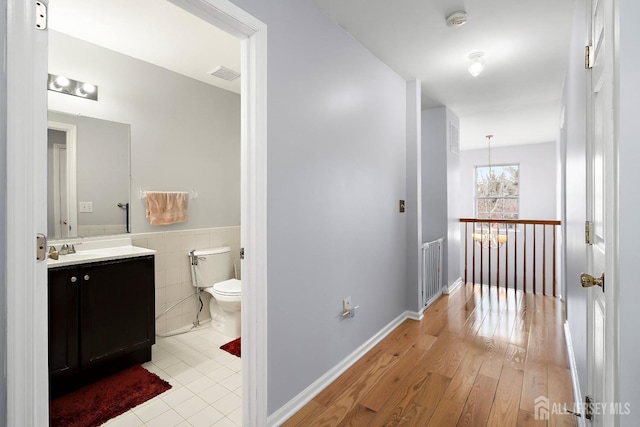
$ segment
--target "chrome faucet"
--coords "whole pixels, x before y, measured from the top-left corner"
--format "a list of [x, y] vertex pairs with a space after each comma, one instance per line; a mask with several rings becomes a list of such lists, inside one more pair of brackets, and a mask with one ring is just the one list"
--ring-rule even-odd
[[66, 243], [62, 245], [59, 251], [59, 255], [65, 255], [69, 254], [69, 247]]
[[55, 247], [56, 246], [51, 245], [50, 247], [49, 245], [48, 258], [50, 258], [56, 260], [59, 258], [59, 254]]

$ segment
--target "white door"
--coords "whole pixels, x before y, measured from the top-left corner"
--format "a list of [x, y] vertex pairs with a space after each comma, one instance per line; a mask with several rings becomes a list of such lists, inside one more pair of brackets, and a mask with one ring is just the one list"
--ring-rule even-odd
[[[614, 426], [615, 415], [612, 406], [602, 404], [615, 402], [615, 367], [616, 331], [614, 290], [616, 279], [613, 260], [617, 211], [615, 204], [617, 185], [615, 181], [615, 158], [617, 154], [613, 114], [613, 73], [614, 67], [613, 0], [590, 0], [589, 5], [590, 20], [589, 37], [592, 48], [590, 74], [587, 79], [589, 87], [588, 109], [587, 190], [587, 220], [591, 224], [590, 241], [587, 251], [587, 274], [580, 278], [587, 294], [587, 364], [588, 374], [587, 395], [595, 404], [591, 406], [593, 426]], [[599, 282], [604, 273], [604, 283]]]
[[7, 391], [7, 426], [48, 426], [48, 418], [47, 266], [44, 260], [36, 261], [36, 234], [47, 234], [47, 90], [47, 29], [37, 29], [37, 22], [45, 14], [40, 8], [49, 1], [8, 0], [6, 4], [7, 20], [6, 66], [7, 78], [7, 246], [10, 250], [6, 251], [7, 281], [6, 297], [7, 339], [7, 364], [5, 368]]

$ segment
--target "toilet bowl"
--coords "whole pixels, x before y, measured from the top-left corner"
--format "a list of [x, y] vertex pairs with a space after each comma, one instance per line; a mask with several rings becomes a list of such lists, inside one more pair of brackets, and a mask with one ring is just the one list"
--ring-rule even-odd
[[223, 334], [232, 337], [237, 337], [241, 336], [241, 281], [236, 279], [231, 279], [221, 282], [215, 283], [213, 287], [204, 289], [204, 291], [211, 295], [209, 306], [213, 327]]
[[241, 336], [241, 281], [233, 277], [234, 268], [231, 258], [231, 251], [230, 246], [200, 250], [189, 251], [191, 262], [192, 282], [194, 286], [211, 295], [209, 306], [213, 328], [224, 335], [235, 338]]

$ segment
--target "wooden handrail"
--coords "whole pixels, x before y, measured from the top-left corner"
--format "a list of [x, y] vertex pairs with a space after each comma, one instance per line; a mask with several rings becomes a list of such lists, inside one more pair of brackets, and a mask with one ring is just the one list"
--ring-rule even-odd
[[509, 224], [523, 224], [546, 225], [561, 225], [561, 220], [530, 220], [518, 219], [514, 220], [500, 219], [486, 219], [464, 218], [460, 218], [460, 222], [465, 223], [486, 223]]
[[[464, 278], [466, 282], [478, 283], [483, 286], [488, 279], [489, 286], [509, 287], [526, 292], [538, 293], [539, 273], [542, 277], [541, 293], [545, 295], [552, 293], [554, 297], [558, 295], [557, 278], [557, 254], [556, 241], [557, 227], [561, 225], [561, 220], [518, 220], [495, 219], [461, 218], [460, 222], [464, 224], [465, 250], [464, 248], [465, 265]], [[468, 230], [469, 224], [483, 224], [482, 233], [493, 232], [502, 237], [489, 239], [498, 244], [487, 244], [488, 240], [480, 239], [476, 241], [479, 231], [473, 226], [470, 234]], [[533, 247], [529, 248], [528, 237], [531, 233]], [[468, 262], [471, 262], [471, 280], [469, 280]], [[479, 282], [476, 282], [476, 270], [480, 273]], [[476, 257], [476, 245], [481, 253]], [[547, 233], [551, 238], [551, 244], [548, 244]], [[536, 237], [542, 232], [541, 242]], [[537, 257], [542, 256], [542, 263], [538, 262]], [[518, 239], [518, 234], [522, 234], [522, 240]], [[472, 246], [470, 251], [468, 247], [470, 242]], [[549, 263], [547, 257], [552, 257]], [[547, 275], [551, 279], [549, 283]], [[479, 265], [476, 269], [479, 260]]]

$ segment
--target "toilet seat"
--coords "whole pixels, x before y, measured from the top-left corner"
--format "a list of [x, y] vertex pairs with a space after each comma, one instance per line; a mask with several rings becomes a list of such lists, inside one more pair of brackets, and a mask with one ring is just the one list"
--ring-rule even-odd
[[212, 291], [213, 296], [217, 295], [230, 297], [237, 296], [241, 296], [241, 281], [235, 278], [219, 282], [214, 284]]

